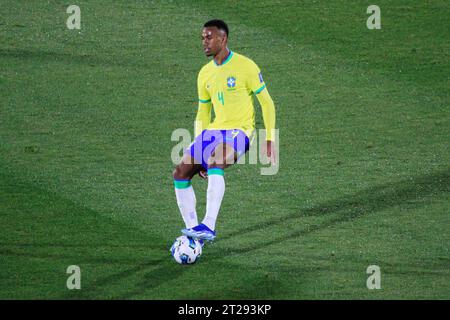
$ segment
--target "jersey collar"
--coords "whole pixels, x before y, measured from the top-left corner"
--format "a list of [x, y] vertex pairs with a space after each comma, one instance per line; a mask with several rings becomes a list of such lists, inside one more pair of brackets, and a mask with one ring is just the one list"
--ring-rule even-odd
[[234, 54], [234, 52], [230, 50], [230, 52], [228, 56], [224, 62], [223, 60], [223, 63], [219, 65], [218, 65], [214, 59], [213, 60], [214, 64], [218, 67], [220, 67], [224, 65], [229, 62]]

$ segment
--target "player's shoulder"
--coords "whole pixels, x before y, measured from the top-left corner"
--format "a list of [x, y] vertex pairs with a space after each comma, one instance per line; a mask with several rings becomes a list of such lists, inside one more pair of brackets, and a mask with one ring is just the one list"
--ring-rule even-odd
[[210, 61], [204, 65], [203, 66], [200, 70], [198, 75], [199, 77], [203, 76], [212, 70], [214, 66], [213, 64], [213, 60]]
[[250, 58], [244, 55], [234, 52], [233, 53], [235, 57], [237, 62], [242, 65], [248, 67], [252, 68], [253, 67], [257, 67], [257, 64]]

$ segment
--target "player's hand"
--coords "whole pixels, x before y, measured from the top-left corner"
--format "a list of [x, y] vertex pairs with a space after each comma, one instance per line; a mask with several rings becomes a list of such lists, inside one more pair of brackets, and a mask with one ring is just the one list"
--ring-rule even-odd
[[205, 169], [201, 169], [198, 174], [199, 174], [199, 176], [203, 179], [207, 179], [208, 175], [206, 170]]
[[275, 155], [276, 155], [275, 149], [275, 145], [273, 141], [268, 141], [270, 140], [266, 141], [266, 149], [267, 157], [270, 158], [270, 163], [273, 165], [275, 165], [276, 161]]

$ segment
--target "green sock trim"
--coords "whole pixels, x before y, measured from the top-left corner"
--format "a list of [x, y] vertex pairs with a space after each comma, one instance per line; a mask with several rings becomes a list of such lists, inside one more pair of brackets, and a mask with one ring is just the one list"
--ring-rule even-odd
[[211, 168], [207, 170], [208, 175], [210, 175], [214, 174], [224, 176], [224, 170], [220, 168]]
[[191, 181], [189, 180], [174, 180], [174, 184], [175, 188], [180, 189], [184, 189], [189, 187], [190, 185], [191, 187]]

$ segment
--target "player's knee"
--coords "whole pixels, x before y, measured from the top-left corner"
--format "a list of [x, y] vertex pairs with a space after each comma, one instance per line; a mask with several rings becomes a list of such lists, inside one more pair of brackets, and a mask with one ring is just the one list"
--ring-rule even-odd
[[177, 165], [173, 171], [172, 174], [174, 179], [177, 180], [186, 180], [191, 178], [188, 173], [184, 170], [183, 169], [180, 165]]
[[183, 173], [182, 175], [182, 171], [179, 165], [177, 165], [173, 171], [172, 173], [173, 177], [175, 180], [179, 180], [182, 179]]

